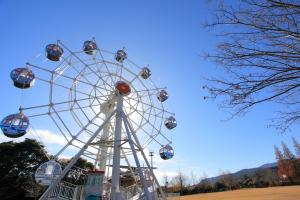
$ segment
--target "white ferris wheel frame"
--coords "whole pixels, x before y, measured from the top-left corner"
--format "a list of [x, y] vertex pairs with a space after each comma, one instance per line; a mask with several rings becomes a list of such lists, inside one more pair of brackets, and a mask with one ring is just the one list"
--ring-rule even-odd
[[[120, 191], [119, 186], [120, 176], [120, 161], [122, 153], [128, 163], [126, 155], [132, 153], [138, 169], [138, 173], [142, 182], [146, 199], [148, 200], [152, 199], [145, 181], [137, 154], [137, 150], [140, 152], [147, 166], [150, 170], [151, 176], [158, 188], [163, 198], [165, 198], [163, 191], [162, 191], [144, 152], [144, 148], [153, 141], [162, 147], [166, 144], [172, 143], [161, 131], [165, 115], [176, 115], [165, 109], [161, 102], [159, 107], [154, 103], [152, 97], [146, 102], [142, 101], [144, 97], [152, 96], [156, 96], [157, 92], [166, 88], [158, 88], [149, 77], [153, 89], [149, 89], [140, 78], [140, 75], [127, 68], [123, 64], [109, 61], [104, 58], [103, 52], [114, 55], [114, 53], [104, 50], [98, 48], [96, 53], [101, 59], [91, 64], [87, 64], [78, 54], [84, 52], [73, 52], [65, 45], [60, 41], [56, 42], [69, 52], [69, 56], [62, 58], [62, 62], [53, 70], [26, 62], [27, 67], [33, 68], [50, 74], [50, 79], [36, 76], [36, 80], [49, 84], [49, 103], [36, 106], [24, 107], [20, 107], [20, 111], [38, 110], [42, 108], [46, 108], [47, 112], [42, 112], [34, 113], [28, 116], [30, 118], [44, 116], [49, 116], [61, 134], [66, 139], [67, 144], [54, 155], [53, 160], [55, 160], [70, 146], [74, 146], [79, 149], [77, 154], [65, 168], [60, 177], [54, 180], [40, 199], [42, 200], [47, 199], [47, 195], [54, 189], [76, 162], [81, 155], [94, 160], [96, 165], [100, 160], [100, 169], [106, 168], [105, 160], [110, 156], [106, 149], [100, 145], [95, 148], [93, 141], [99, 137], [101, 131], [103, 131], [102, 136], [109, 137], [110, 122], [115, 114], [115, 125], [113, 139], [109, 142], [113, 143], [113, 158], [111, 192], [111, 199], [116, 200], [120, 198]], [[121, 95], [115, 94], [103, 94], [103, 91], [115, 91], [114, 84], [117, 80], [124, 80], [129, 83], [136, 98], [130, 96], [125, 98]], [[81, 129], [74, 135], [59, 113], [70, 112], [74, 120]], [[60, 87], [69, 91], [69, 100], [55, 102], [53, 93], [56, 87]], [[95, 88], [90, 93], [77, 89], [78, 83]], [[142, 132], [149, 137], [144, 144], [141, 144], [136, 133]], [[99, 72], [91, 67], [96, 64], [102, 64], [105, 70], [101, 76]], [[68, 87], [63, 84], [57, 82], [58, 78], [72, 81], [72, 86]], [[64, 74], [71, 66], [78, 74], [74, 77]], [[91, 74], [97, 75], [98, 79], [97, 83], [92, 83], [87, 76]], [[135, 89], [133, 82], [138, 80], [145, 89], [141, 90]], [[139, 124], [129, 117], [136, 113], [141, 119]], [[90, 135], [89, 141], [84, 141], [80, 139], [80, 135], [84, 133]], [[89, 123], [83, 123], [81, 117], [76, 114], [75, 110], [79, 110]], [[129, 82], [121, 74], [125, 72], [134, 76]], [[108, 64], [119, 67], [119, 72], [110, 71]], [[63, 66], [64, 62], [69, 63], [69, 57], [75, 58], [77, 60], [71, 64]], [[84, 110], [89, 107], [94, 117], [89, 117]], [[127, 142], [130, 147], [127, 153], [121, 147]], [[159, 127], [152, 122], [150, 118], [161, 121]], [[96, 154], [88, 150], [89, 146], [98, 152], [95, 158], [91, 156]], [[149, 132], [143, 128], [146, 125], [150, 126], [154, 134]], [[78, 63], [85, 66], [80, 70], [73, 65]], [[160, 136], [166, 141], [163, 145], [156, 137]], [[127, 59], [130, 64], [140, 69], [142, 68], [133, 62]], [[89, 100], [89, 105], [82, 106], [80, 103]], [[96, 130], [88, 130], [91, 125], [99, 128]], [[88, 96], [85, 98], [77, 98], [77, 95], [83, 95]], [[100, 107], [102, 108], [98, 112], [92, 107]], [[126, 140], [122, 139], [121, 134], [128, 136]], [[69, 106], [63, 109], [56, 108], [60, 106]], [[99, 80], [106, 84], [98, 85]], [[95, 122], [100, 119], [102, 120], [102, 124]], [[81, 145], [74, 144], [75, 141]], [[134, 105], [129, 101], [134, 101]], [[116, 106], [116, 110], [111, 110]], [[107, 82], [110, 78], [110, 83]]]

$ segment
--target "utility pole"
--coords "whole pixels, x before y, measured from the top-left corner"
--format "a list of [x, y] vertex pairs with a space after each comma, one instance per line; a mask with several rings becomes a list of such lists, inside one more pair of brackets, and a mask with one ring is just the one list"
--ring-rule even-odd
[[[151, 159], [151, 167], [153, 171], [153, 159], [154, 153], [155, 152], [151, 151], [150, 150], [149, 155]], [[155, 199], [155, 195], [154, 197], [155, 193], [155, 190], [153, 178], [151, 175], [152, 187], [153, 199]]]

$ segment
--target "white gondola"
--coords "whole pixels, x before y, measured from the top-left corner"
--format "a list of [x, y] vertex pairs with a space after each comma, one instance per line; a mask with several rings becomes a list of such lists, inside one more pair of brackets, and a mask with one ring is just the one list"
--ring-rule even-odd
[[159, 152], [160, 156], [163, 160], [167, 160], [172, 158], [174, 156], [174, 152], [173, 148], [169, 145], [166, 145], [162, 147]]
[[168, 98], [168, 93], [164, 90], [160, 90], [157, 95], [158, 100], [162, 102], [166, 101]]
[[27, 68], [16, 68], [11, 71], [10, 76], [13, 82], [15, 87], [23, 89], [29, 88], [33, 86], [35, 81], [35, 76], [33, 72], [29, 69]]
[[171, 129], [175, 128], [177, 126], [177, 122], [175, 118], [172, 116], [171, 116], [165, 120], [165, 124], [166, 128]]
[[19, 113], [10, 115], [4, 118], [1, 122], [0, 126], [5, 136], [12, 138], [15, 138], [20, 137], [26, 134], [29, 125], [29, 121], [27, 117], [21, 112]]
[[127, 55], [125, 51], [123, 50], [118, 50], [115, 56], [116, 61], [117, 61], [121, 63], [127, 58]]
[[86, 54], [91, 55], [95, 54], [97, 51], [96, 52], [97, 48], [98, 48], [96, 43], [92, 41], [88, 40], [86, 41], [85, 41], [83, 46], [83, 50]]
[[140, 74], [143, 79], [147, 79], [151, 76], [151, 72], [149, 68], [145, 67], [144, 68], [143, 67], [140, 73]]
[[44, 163], [39, 166], [35, 173], [35, 181], [39, 184], [45, 186], [47, 186], [51, 184], [53, 180], [54, 180], [59, 177], [62, 173], [62, 170], [60, 164], [53, 160], [51, 160], [49, 161]]

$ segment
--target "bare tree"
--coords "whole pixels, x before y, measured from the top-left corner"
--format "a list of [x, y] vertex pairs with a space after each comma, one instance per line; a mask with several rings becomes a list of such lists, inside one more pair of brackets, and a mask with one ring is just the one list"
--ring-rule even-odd
[[295, 163], [296, 175], [298, 180], [296, 181], [300, 182], [300, 145], [298, 141], [293, 137], [292, 138], [293, 142], [296, 153], [296, 155], [299, 157], [296, 157]]
[[221, 182], [228, 187], [229, 191], [230, 189], [231, 191], [234, 184], [234, 181], [233, 176], [231, 172], [227, 170], [228, 171], [221, 171], [220, 176], [221, 174]]
[[232, 6], [221, 5], [216, 11], [214, 21], [205, 25], [207, 27], [216, 29], [223, 42], [219, 43], [216, 53], [207, 55], [208, 58], [213, 60], [219, 64], [227, 72], [225, 77], [212, 78], [208, 78], [209, 83], [203, 87], [209, 91], [209, 95], [204, 98], [216, 98], [222, 96], [221, 107], [233, 109], [232, 116], [246, 112], [253, 107], [264, 102], [272, 102], [287, 105], [282, 110], [278, 110], [279, 116], [272, 122], [272, 126], [276, 126], [282, 132], [286, 131], [291, 125], [300, 120], [300, 34], [300, 2], [296, 0], [242, 0]]
[[279, 184], [278, 179], [278, 173], [276, 171], [269, 168], [270, 169], [266, 169], [265, 176], [266, 176], [266, 180], [269, 184], [269, 186], [275, 186]]
[[294, 155], [287, 146], [284, 142], [282, 142], [283, 152], [284, 160], [286, 164], [285, 165], [286, 174], [291, 183], [293, 183], [295, 178], [297, 178], [296, 175], [297, 169], [296, 171], [297, 162], [296, 157]]
[[180, 171], [179, 171], [177, 175], [174, 177], [173, 177], [172, 181], [171, 181], [174, 188], [178, 188], [178, 189], [182, 194], [183, 190], [187, 183], [187, 178], [188, 180], [187, 176]]
[[296, 151], [297, 156], [300, 156], [300, 144], [293, 136], [292, 138], [294, 146], [294, 147]]
[[284, 156], [280, 150], [276, 145], [274, 145], [275, 155], [277, 160], [278, 170], [278, 175], [279, 179], [284, 181], [287, 177], [286, 166], [286, 161], [284, 160]]
[[190, 181], [189, 181], [192, 186], [193, 186], [199, 183], [198, 180], [198, 176], [193, 172], [195, 171], [191, 171], [190, 174], [190, 179], [189, 177]]

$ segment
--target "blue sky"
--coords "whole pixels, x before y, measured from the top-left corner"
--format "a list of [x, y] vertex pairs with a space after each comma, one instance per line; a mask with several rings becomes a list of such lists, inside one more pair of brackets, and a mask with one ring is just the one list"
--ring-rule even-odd
[[[266, 128], [276, 109], [274, 105], [260, 105], [244, 116], [239, 117], [227, 122], [221, 121], [227, 117], [227, 112], [218, 109], [217, 102], [204, 101], [203, 98], [206, 94], [202, 87], [205, 83], [200, 77], [205, 76], [210, 76], [218, 74], [218, 69], [215, 64], [204, 60], [200, 55], [204, 52], [213, 52], [218, 39], [213, 31], [206, 30], [201, 26], [205, 21], [211, 19], [214, 4], [199, 0], [181, 1], [168, 0], [162, 1], [120, 1], [61, 1], [57, 0], [49, 1], [30, 1], [0, 0], [0, 34], [1, 52], [0, 69], [2, 76], [1, 90], [2, 94], [0, 118], [17, 111], [20, 101], [19, 90], [12, 87], [9, 73], [14, 67], [23, 66], [25, 62], [34, 60], [37, 54], [43, 53], [45, 45], [60, 39], [73, 48], [81, 48], [82, 42], [88, 38], [95, 37], [103, 49], [114, 50], [125, 47], [130, 57], [138, 63], [150, 64], [153, 72], [153, 77], [158, 85], [167, 86], [170, 96], [166, 107], [177, 114], [178, 127], [171, 133], [175, 150], [175, 156], [174, 161], [166, 161], [161, 168], [166, 171], [176, 171], [180, 170], [188, 174], [192, 171], [200, 177], [204, 172], [209, 176], [219, 175], [220, 170], [227, 170], [234, 171], [245, 168], [257, 167], [262, 164], [275, 161], [273, 145], [279, 145], [283, 140], [292, 148], [291, 135], [300, 141], [299, 128], [296, 126], [284, 135], [277, 133], [275, 129]], [[37, 101], [40, 96], [26, 97], [25, 101]]]

